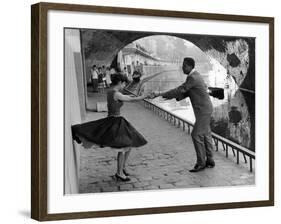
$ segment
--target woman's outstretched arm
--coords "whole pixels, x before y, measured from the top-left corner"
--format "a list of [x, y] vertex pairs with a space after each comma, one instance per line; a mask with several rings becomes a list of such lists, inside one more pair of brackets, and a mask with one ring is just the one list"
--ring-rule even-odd
[[132, 97], [134, 96], [125, 95], [119, 92], [116, 92], [114, 96], [114, 99], [117, 100], [123, 101], [125, 102], [140, 101], [148, 97], [148, 95], [146, 94], [140, 96]]

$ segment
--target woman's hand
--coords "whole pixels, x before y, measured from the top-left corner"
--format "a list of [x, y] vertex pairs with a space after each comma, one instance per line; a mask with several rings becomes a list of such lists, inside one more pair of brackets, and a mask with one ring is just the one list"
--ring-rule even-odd
[[149, 94], [149, 96], [150, 99], [153, 99], [159, 96], [160, 96], [160, 92], [159, 91], [155, 91]]
[[151, 92], [148, 96], [149, 99], [154, 99], [156, 97], [154, 93], [155, 92]]
[[149, 98], [150, 94], [151, 93], [145, 93], [140, 96], [144, 99], [147, 98]]
[[146, 93], [142, 95], [145, 99], [147, 98], [148, 99], [152, 99], [152, 93]]

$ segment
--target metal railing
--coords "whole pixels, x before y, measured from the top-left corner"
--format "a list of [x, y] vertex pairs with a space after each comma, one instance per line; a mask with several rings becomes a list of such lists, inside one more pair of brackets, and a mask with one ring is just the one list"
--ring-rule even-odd
[[[253, 161], [255, 158], [255, 152], [251, 151], [248, 149], [240, 145], [221, 136], [213, 132], [212, 131], [212, 136], [216, 149], [218, 152], [220, 147], [225, 153], [225, 155], [228, 159], [229, 155], [229, 151], [231, 150], [233, 154], [234, 157], [236, 157], [236, 163], [239, 164], [240, 162], [240, 154], [242, 155], [245, 163], [246, 165], [249, 161], [249, 168], [251, 173], [253, 170]], [[144, 104], [144, 107], [149, 109], [151, 110], [158, 115], [158, 116], [163, 118], [175, 126], [179, 127], [177, 128], [182, 128], [183, 131], [187, 131], [188, 135], [189, 133], [190, 135], [194, 125], [190, 122], [158, 106], [147, 100], [143, 100]], [[248, 161], [247, 159], [248, 156]]]
[[[239, 164], [240, 162], [240, 154], [242, 155], [245, 163], [246, 165], [249, 161], [249, 168], [251, 173], [253, 170], [253, 160], [255, 160], [255, 152], [252, 151], [238, 144], [219, 135], [213, 132], [212, 133], [212, 137], [217, 151], [218, 151], [220, 147], [225, 153], [225, 155], [228, 159], [229, 155], [229, 151], [231, 150], [233, 154], [234, 157], [236, 157], [236, 163]], [[183, 132], [187, 130], [188, 134], [191, 134], [191, 129], [192, 129], [194, 125], [190, 122], [158, 106], [147, 100], [143, 100], [144, 104], [144, 106], [150, 109], [156, 113], [159, 116], [178, 127], [183, 129]], [[154, 75], [145, 80], [140, 84], [142, 84], [145, 82], [156, 82], [153, 80], [149, 80], [156, 76]], [[135, 95], [135, 93], [130, 92], [132, 91], [127, 90], [128, 93]], [[248, 161], [247, 159], [248, 156]]]

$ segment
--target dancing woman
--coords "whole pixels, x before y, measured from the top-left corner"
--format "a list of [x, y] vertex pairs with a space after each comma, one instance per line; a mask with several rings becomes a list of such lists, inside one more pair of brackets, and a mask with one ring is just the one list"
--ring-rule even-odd
[[123, 105], [123, 102], [127, 102], [140, 101], [148, 97], [145, 95], [134, 97], [122, 94], [121, 91], [126, 85], [127, 79], [124, 75], [120, 74], [114, 74], [112, 77], [112, 88], [108, 90], [107, 95], [108, 116], [105, 118], [85, 123], [72, 126], [73, 139], [80, 143], [84, 140], [102, 146], [106, 146], [118, 151], [117, 158], [117, 171], [115, 175], [117, 180], [126, 181], [130, 181], [129, 174], [125, 168], [132, 147], [140, 147], [146, 144], [147, 142], [143, 136], [120, 114], [120, 109]]

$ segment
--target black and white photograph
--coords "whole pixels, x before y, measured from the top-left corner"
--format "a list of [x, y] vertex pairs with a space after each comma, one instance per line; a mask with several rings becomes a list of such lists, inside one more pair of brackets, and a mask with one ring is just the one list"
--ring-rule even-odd
[[281, 134], [281, 87], [281, 62], [281, 15], [277, 0], [260, 1], [241, 0], [231, 1], [197, 0], [175, 0], [171, 1], [155, 0], [82, 0], [28, 1], [13, 0], [3, 2], [1, 10], [1, 107], [1, 205], [0, 223], [33, 224], [40, 222], [55, 224], [172, 224], [240, 224], [244, 223], [267, 224], [271, 220], [281, 220], [281, 195], [278, 191], [281, 187], [280, 162]]
[[274, 206], [274, 17], [268, 17], [135, 8], [47, 3], [32, 4], [31, 99], [32, 104], [31, 199], [31, 217], [37, 220], [55, 220], [155, 214], [269, 206]]
[[255, 140], [255, 94], [256, 38], [249, 36], [231, 36], [142, 31], [80, 28], [64, 27], [64, 171], [64, 194], [100, 193], [138, 191], [158, 191], [178, 189], [215, 188], [238, 186], [255, 186]]

